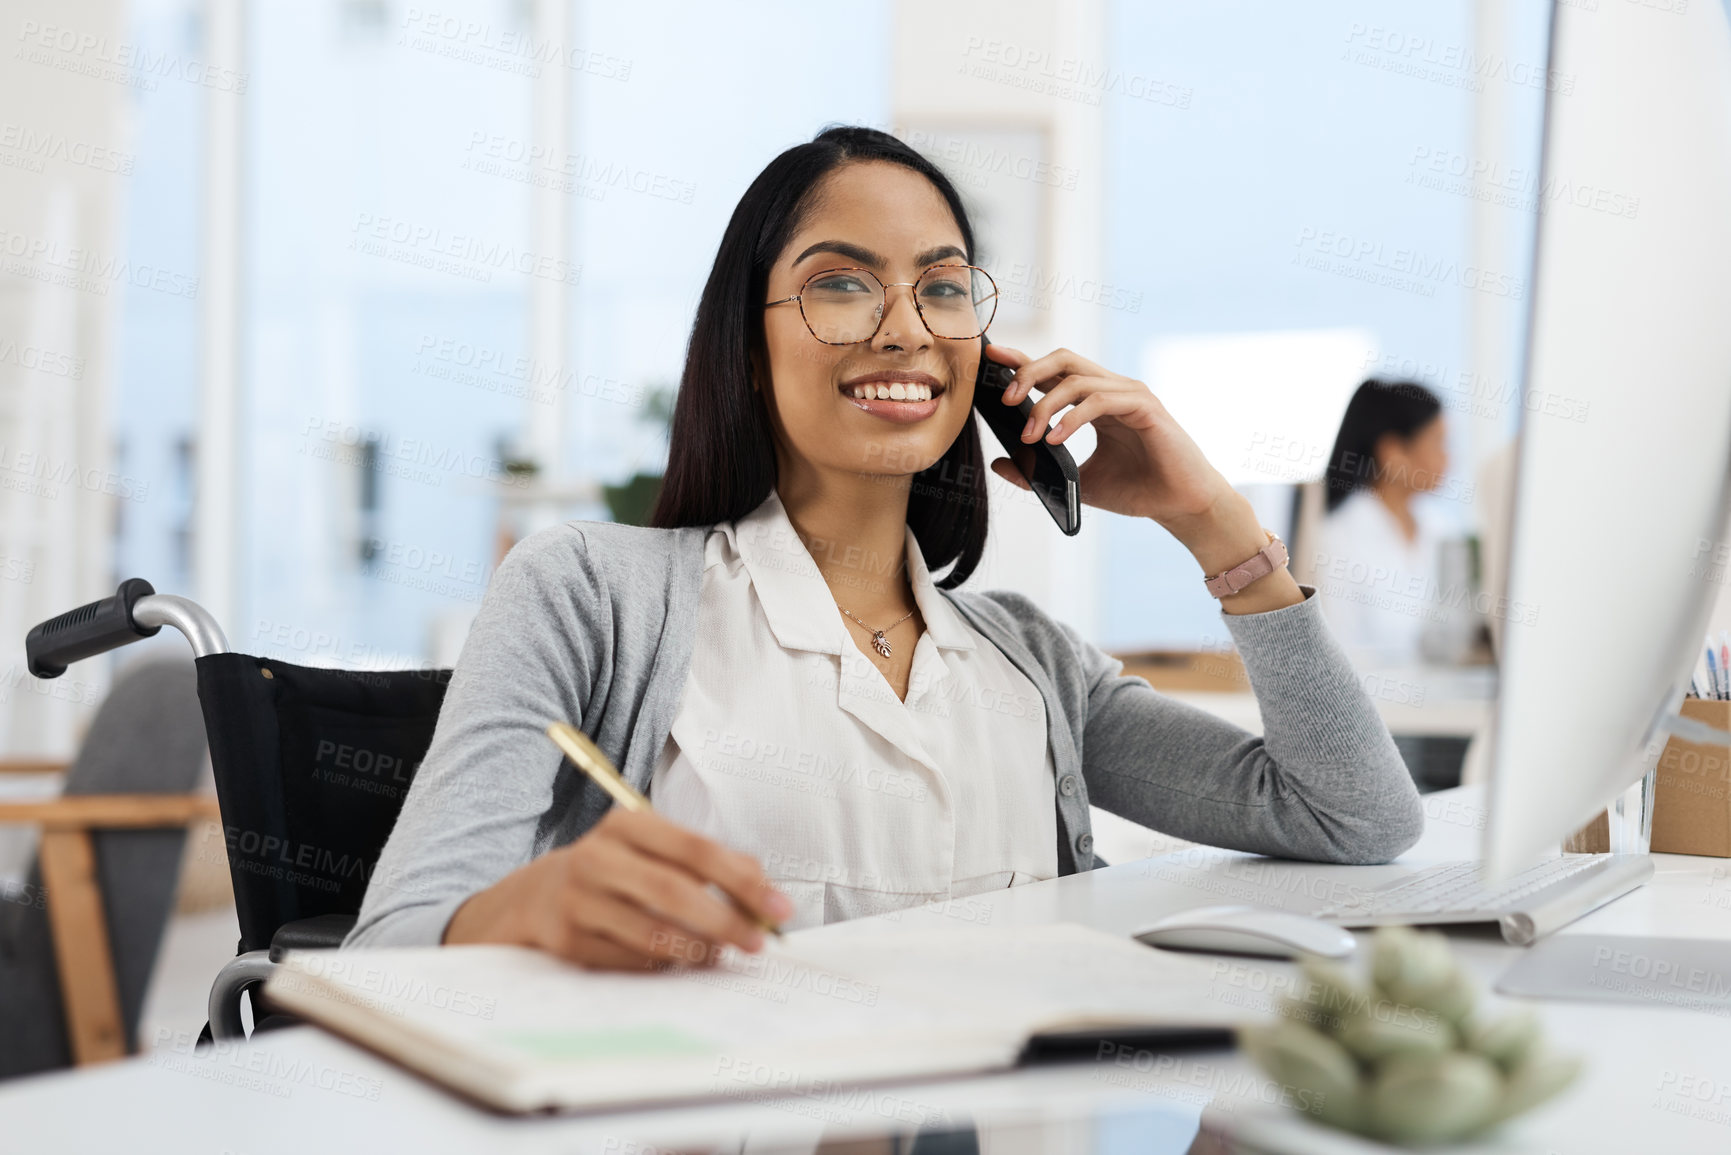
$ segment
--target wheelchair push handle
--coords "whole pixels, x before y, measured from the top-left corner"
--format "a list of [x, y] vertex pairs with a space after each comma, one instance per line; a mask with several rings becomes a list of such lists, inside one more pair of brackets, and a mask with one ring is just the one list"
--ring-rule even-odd
[[161, 625], [142, 626], [134, 618], [134, 608], [139, 599], [155, 594], [152, 585], [144, 579], [132, 578], [122, 582], [114, 595], [66, 612], [32, 627], [26, 638], [28, 671], [37, 678], [48, 679], [60, 676], [71, 663], [115, 649], [159, 632]]

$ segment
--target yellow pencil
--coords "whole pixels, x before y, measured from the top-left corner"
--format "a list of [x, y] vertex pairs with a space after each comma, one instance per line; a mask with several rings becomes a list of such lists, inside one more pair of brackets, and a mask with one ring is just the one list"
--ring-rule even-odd
[[[622, 777], [602, 750], [578, 729], [564, 722], [554, 722], [547, 727], [547, 735], [572, 763], [587, 774], [624, 808], [633, 812], [652, 810], [649, 800]], [[778, 927], [750, 911], [745, 911], [761, 929], [777, 937], [783, 934]]]

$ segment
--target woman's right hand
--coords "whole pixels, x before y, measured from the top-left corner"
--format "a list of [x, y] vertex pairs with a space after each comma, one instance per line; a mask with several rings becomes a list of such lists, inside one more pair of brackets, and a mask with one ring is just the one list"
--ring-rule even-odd
[[[766, 880], [759, 863], [648, 811], [634, 813], [615, 806], [583, 836], [534, 860], [462, 903], [446, 927], [444, 943], [504, 943], [536, 947], [585, 966], [614, 969], [644, 969], [667, 963], [706, 965], [724, 944], [756, 952], [764, 936], [747, 911], [775, 926], [793, 914], [792, 903]], [[735, 901], [731, 902], [709, 889], [712, 884]]]

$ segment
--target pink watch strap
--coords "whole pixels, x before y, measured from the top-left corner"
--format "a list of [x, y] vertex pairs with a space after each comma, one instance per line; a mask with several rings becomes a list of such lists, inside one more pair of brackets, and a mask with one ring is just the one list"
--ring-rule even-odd
[[1247, 560], [1213, 577], [1204, 579], [1206, 590], [1216, 598], [1223, 598], [1240, 592], [1252, 583], [1287, 565], [1289, 560], [1289, 554], [1283, 542], [1273, 533], [1265, 530], [1269, 539], [1268, 544]]

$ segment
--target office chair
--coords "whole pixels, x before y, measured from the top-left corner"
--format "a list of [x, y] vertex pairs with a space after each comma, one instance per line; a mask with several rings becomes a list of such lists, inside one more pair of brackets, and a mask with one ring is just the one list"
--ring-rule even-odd
[[[153, 635], [167, 624], [183, 633], [193, 649], [197, 689], [213, 769], [240, 932], [237, 956], [218, 973], [210, 991], [207, 1036], [219, 1040], [245, 1037], [240, 997], [266, 979], [287, 950], [337, 947], [353, 925], [372, 872], [432, 736], [451, 672], [447, 669], [372, 671], [313, 668], [229, 651], [224, 633], [209, 614], [189, 599], [159, 594], [143, 579], [127, 579], [113, 595], [34, 626], [26, 638], [29, 672], [40, 679], [58, 677], [69, 664]], [[255, 1029], [286, 1020], [267, 1021], [254, 1001]]]
[[192, 663], [183, 660], [139, 662], [120, 673], [93, 717], [72, 763], [0, 763], [3, 771], [65, 774], [58, 796], [0, 802], [0, 822], [37, 826], [41, 832], [33, 866], [20, 885], [8, 888], [0, 913], [0, 1078], [115, 1059], [135, 1050], [145, 995], [175, 899], [187, 824], [215, 816], [215, 800], [195, 792], [204, 768], [205, 743]]

